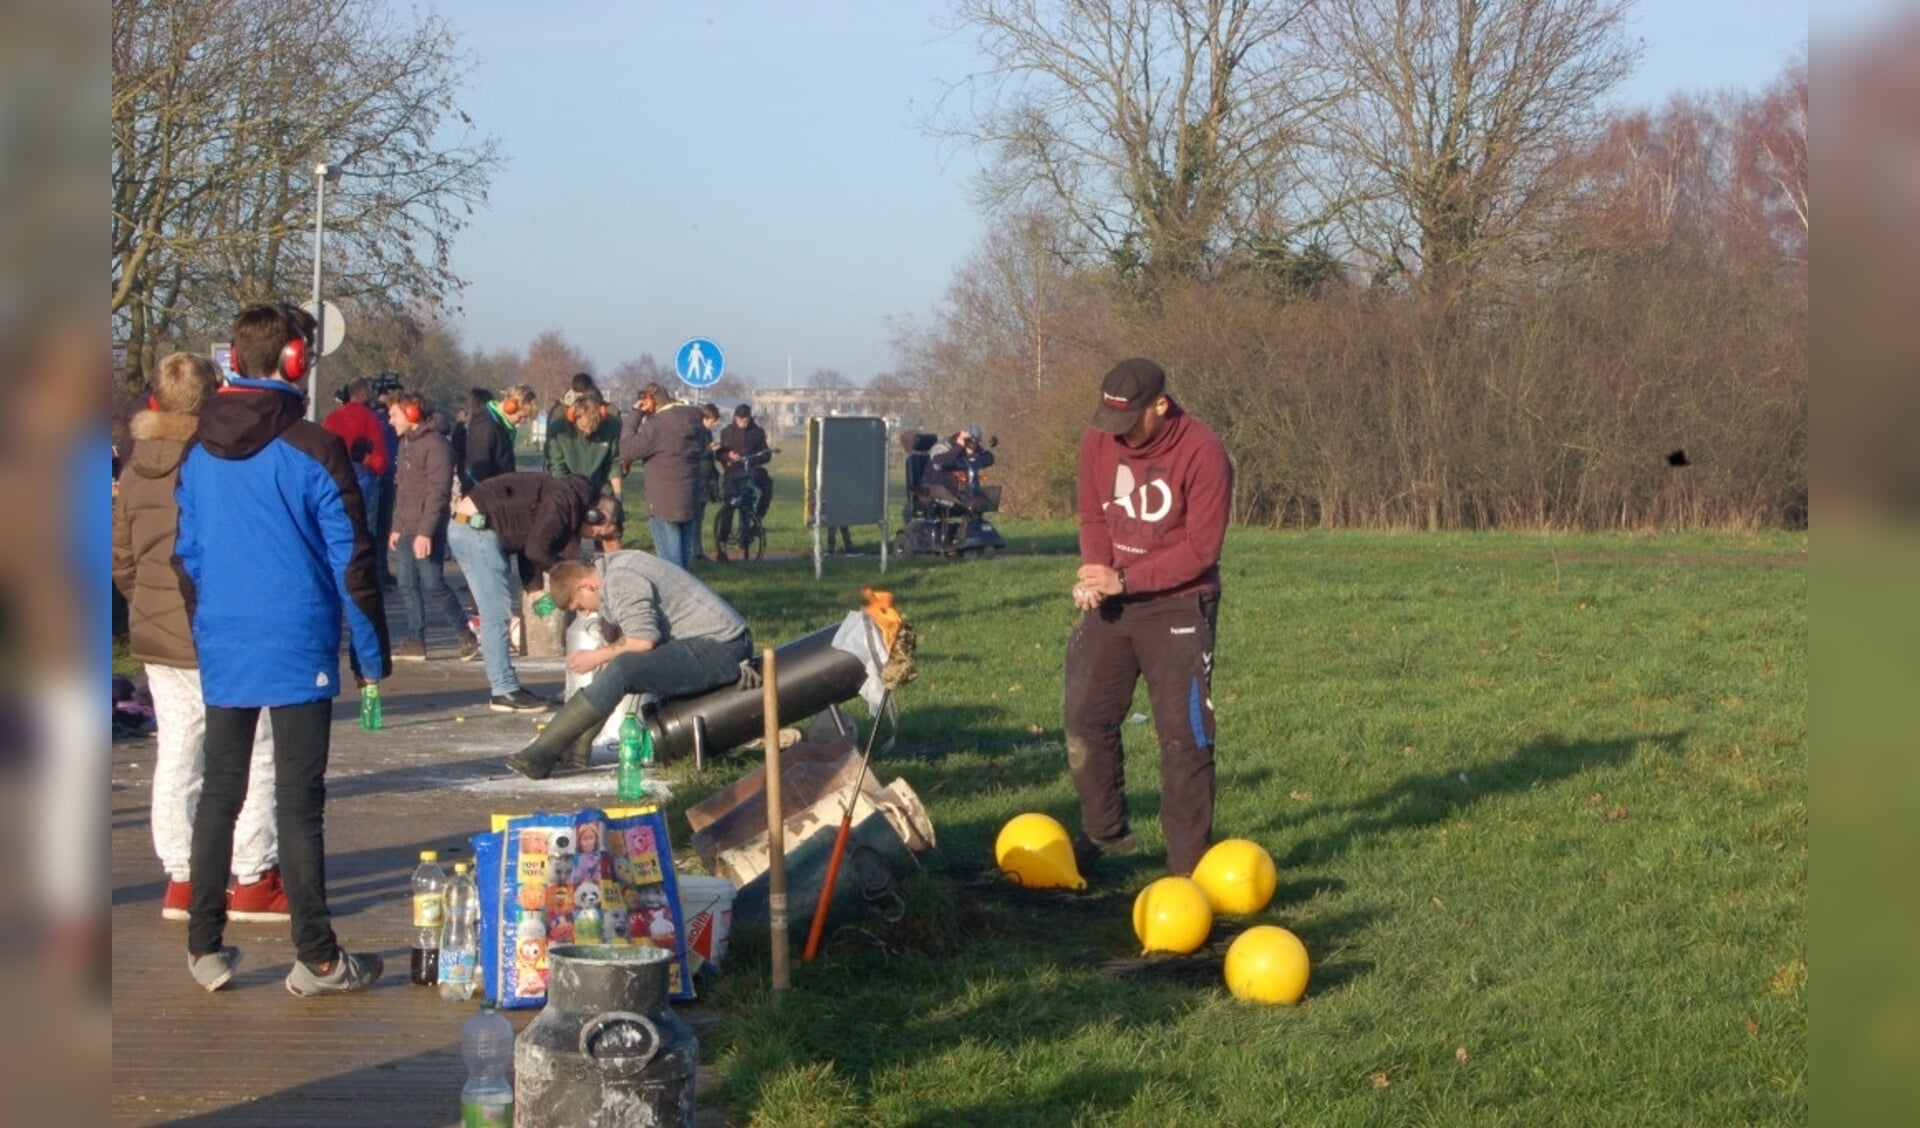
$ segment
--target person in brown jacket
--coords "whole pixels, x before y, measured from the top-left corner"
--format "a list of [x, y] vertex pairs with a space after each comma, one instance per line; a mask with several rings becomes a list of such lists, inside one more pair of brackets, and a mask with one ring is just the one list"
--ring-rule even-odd
[[[196, 650], [178, 577], [171, 564], [179, 516], [174, 495], [180, 467], [196, 431], [201, 404], [218, 386], [219, 370], [207, 357], [177, 352], [161, 361], [149, 409], [134, 416], [129, 425], [134, 444], [113, 508], [113, 577], [130, 604], [129, 638], [131, 655], [143, 663], [157, 723], [150, 821], [156, 851], [168, 878], [161, 911], [165, 920], [187, 920], [192, 827], [204, 780], [205, 715]], [[237, 920], [284, 921], [290, 918], [279, 872], [274, 796], [275, 762], [271, 729], [264, 714], [256, 728], [246, 793], [236, 825], [232, 865], [240, 880], [229, 889], [228, 916]]]
[[388, 546], [395, 551], [397, 584], [405, 613], [406, 633], [393, 647], [394, 660], [426, 660], [425, 611], [428, 600], [437, 603], [453, 628], [463, 661], [479, 657], [480, 647], [457, 596], [443, 574], [455, 468], [455, 461], [445, 417], [433, 411], [416, 393], [399, 392], [388, 403], [388, 418], [399, 438], [394, 509]]

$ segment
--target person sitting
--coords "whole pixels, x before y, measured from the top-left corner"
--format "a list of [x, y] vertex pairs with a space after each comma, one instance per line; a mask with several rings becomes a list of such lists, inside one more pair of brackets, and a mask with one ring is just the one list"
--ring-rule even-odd
[[[920, 485], [932, 507], [945, 510], [953, 518], [970, 518], [990, 508], [989, 497], [978, 481], [979, 472], [995, 462], [994, 452], [981, 444], [979, 427], [971, 426], [955, 433], [949, 440], [933, 447]], [[947, 534], [950, 539], [957, 530], [949, 528]]]
[[447, 543], [460, 566], [480, 617], [479, 645], [491, 692], [489, 708], [498, 712], [542, 712], [549, 703], [523, 688], [510, 658], [509, 623], [512, 613], [512, 577], [508, 558], [517, 553], [522, 557], [522, 582], [527, 591], [539, 591], [543, 576], [576, 551], [581, 536], [597, 540], [610, 536], [620, 523], [619, 505], [609, 498], [595, 496], [591, 481], [576, 474], [560, 480], [537, 472], [512, 472], [485, 479], [453, 505]]
[[595, 562], [566, 561], [554, 568], [549, 581], [556, 605], [576, 613], [599, 612], [603, 632], [616, 638], [601, 648], [576, 651], [567, 657], [568, 668], [579, 674], [594, 673], [593, 680], [567, 701], [533, 742], [507, 759], [510, 769], [532, 780], [547, 779], [562, 763], [581, 768], [589, 763], [592, 738], [628, 694], [647, 693], [662, 701], [691, 697], [738, 681], [741, 665], [753, 654], [753, 641], [744, 616], [695, 577], [676, 564], [644, 551], [626, 550], [600, 557]]

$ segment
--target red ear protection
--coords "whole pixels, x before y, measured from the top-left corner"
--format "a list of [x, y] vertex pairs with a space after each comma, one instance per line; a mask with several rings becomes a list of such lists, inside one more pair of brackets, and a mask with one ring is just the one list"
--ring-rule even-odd
[[569, 403], [566, 407], [565, 416], [568, 421], [577, 423], [578, 419], [577, 413], [577, 405]]
[[296, 335], [285, 344], [280, 355], [279, 371], [288, 382], [299, 383], [307, 373], [309, 362], [307, 344], [302, 336]]
[[423, 416], [421, 405], [411, 400], [401, 400], [400, 405], [403, 416], [411, 423], [417, 425], [422, 422]]
[[289, 382], [298, 383], [308, 374], [310, 362], [309, 343], [299, 321], [285, 304], [277, 307], [289, 331], [289, 339], [282, 349], [279, 360], [279, 373]]
[[160, 405], [156, 395], [150, 395], [147, 400], [147, 409], [156, 413], [161, 411]]

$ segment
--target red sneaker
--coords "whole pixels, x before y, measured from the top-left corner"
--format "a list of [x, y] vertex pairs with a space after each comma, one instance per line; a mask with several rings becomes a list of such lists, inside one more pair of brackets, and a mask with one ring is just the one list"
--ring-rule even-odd
[[257, 922], [290, 921], [290, 913], [279, 868], [274, 867], [267, 870], [258, 880], [248, 883], [236, 883], [228, 890], [228, 917], [232, 920]]
[[162, 912], [163, 919], [177, 921], [185, 921], [189, 919], [189, 908], [191, 897], [191, 886], [189, 882], [175, 881], [170, 879], [165, 890]]

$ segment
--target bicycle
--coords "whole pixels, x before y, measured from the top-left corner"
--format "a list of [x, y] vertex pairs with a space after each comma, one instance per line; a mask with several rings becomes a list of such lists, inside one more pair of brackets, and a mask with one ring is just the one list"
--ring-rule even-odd
[[[713, 528], [717, 562], [728, 562], [730, 547], [741, 560], [756, 561], [763, 558], [766, 545], [766, 534], [763, 522], [757, 510], [760, 492], [749, 475], [743, 475], [740, 485], [726, 497], [715, 516]], [[738, 516], [737, 527], [734, 520]]]

